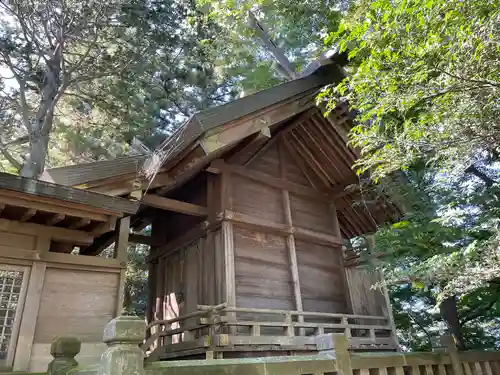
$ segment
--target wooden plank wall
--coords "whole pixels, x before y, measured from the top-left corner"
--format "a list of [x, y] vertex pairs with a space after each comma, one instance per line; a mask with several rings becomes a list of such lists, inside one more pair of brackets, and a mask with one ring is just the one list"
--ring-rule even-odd
[[285, 239], [277, 235], [262, 233], [241, 228], [235, 228], [234, 240], [235, 254], [236, 298], [236, 305], [240, 307], [257, 308], [269, 308], [285, 310], [295, 310], [295, 304], [292, 283]]
[[[341, 247], [324, 246], [297, 239], [292, 236], [264, 233], [256, 230], [234, 226], [234, 235], [236, 290], [236, 306], [327, 312], [347, 312], [346, 295], [342, 278]], [[254, 218], [311, 230], [318, 233], [333, 234], [331, 211], [327, 202], [316, 200], [276, 188], [265, 183], [249, 179], [242, 175], [231, 175], [233, 209], [235, 213], [241, 213]], [[249, 163], [246, 168], [311, 188], [311, 182], [289, 153], [277, 141], [264, 152]], [[294, 285], [290, 251], [290, 246], [294, 247], [298, 270], [300, 301], [294, 296]], [[291, 217], [287, 218], [287, 211], [290, 211]]]
[[[172, 249], [170, 245], [173, 240], [180, 237], [201, 223], [204, 219], [199, 217], [161, 210], [157, 210], [157, 214], [152, 226], [152, 236], [156, 242], [164, 245], [150, 248], [152, 257], [149, 262], [149, 292], [147, 312], [147, 321], [169, 319], [195, 310], [197, 305], [203, 301], [197, 295], [206, 295], [201, 291], [210, 289], [204, 283], [204, 262], [203, 256], [209, 261], [205, 248], [209, 251], [210, 245], [213, 241], [213, 235], [210, 239], [202, 238], [196, 239], [190, 243], [181, 245], [177, 248]], [[200, 175], [171, 197], [186, 202], [206, 206], [207, 202], [206, 175]]]
[[198, 304], [216, 305], [222, 302], [221, 284], [216, 277], [222, 272], [216, 269], [216, 248], [215, 243], [220, 236], [220, 230], [216, 230], [197, 240], [165, 256], [159, 257], [156, 261], [150, 262], [150, 272], [153, 277], [153, 281], [150, 285], [151, 302], [149, 303], [151, 307], [149, 320], [171, 319], [195, 311]]
[[342, 271], [339, 253], [340, 249], [336, 249], [316, 244], [312, 244], [301, 241], [296, 242], [299, 277], [301, 287], [302, 299], [304, 311], [322, 312], [331, 313], [347, 313], [346, 298], [344, 291], [342, 280]]
[[[192, 229], [196, 219], [199, 223], [202, 219], [189, 217], [182, 222], [173, 214], [161, 212], [153, 224], [153, 237], [168, 244], [153, 250], [153, 260], [150, 265], [151, 281], [149, 320], [167, 319], [194, 311], [198, 304], [213, 305], [225, 302], [242, 307], [265, 308], [332, 313], [366, 313], [380, 315], [382, 306], [387, 306], [380, 298], [372, 299], [369, 282], [357, 271], [349, 269], [347, 277], [343, 264], [341, 247], [332, 240], [341, 236], [334, 205], [325, 194], [314, 195], [316, 183], [280, 139], [275, 140], [246, 165], [232, 168], [221, 162], [219, 171], [199, 179], [174, 198], [208, 206], [207, 231], [192, 242], [172, 250], [171, 241]], [[277, 228], [293, 227], [313, 235], [307, 236]], [[259, 178], [245, 175], [245, 169], [269, 178]], [[235, 215], [244, 215], [245, 220], [232, 220]], [[320, 241], [322, 235], [330, 238], [326, 244]], [[292, 183], [294, 188], [286, 189]], [[246, 225], [249, 221], [255, 225]]]
[[381, 291], [370, 288], [379, 281], [379, 275], [368, 269], [361, 267], [349, 267], [346, 269], [347, 281], [349, 288], [352, 307], [354, 314], [363, 315], [388, 316], [387, 306], [385, 297]]
[[46, 271], [36, 326], [33, 346], [29, 366], [31, 372], [45, 371], [52, 358], [50, 354], [50, 345], [55, 337], [71, 335], [79, 338], [82, 342], [82, 350], [77, 359], [82, 364], [88, 364], [95, 363], [106, 349], [106, 345], [102, 343], [102, 337], [105, 325], [115, 316], [116, 301], [120, 280], [120, 274], [116, 272], [85, 271], [81, 270], [53, 268], [48, 267]]
[[116, 260], [101, 258], [48, 252], [51, 240], [47, 237], [39, 237], [17, 233], [0, 232], [0, 265], [12, 265], [26, 267], [27, 285], [22, 313], [19, 320], [20, 325], [13, 370], [22, 371], [41, 372], [46, 371], [48, 363], [53, 359], [50, 353], [50, 344], [55, 337], [71, 335], [79, 338], [82, 342], [82, 349], [77, 359], [81, 364], [94, 363], [98, 360], [106, 348], [102, 338], [105, 325], [115, 316], [116, 302], [120, 284], [121, 267]]
[[47, 268], [42, 293], [35, 334], [35, 343], [45, 343], [50, 344], [55, 337], [70, 334], [79, 338], [84, 342], [102, 342], [103, 331], [106, 324], [113, 319], [115, 312], [115, 304], [119, 281], [119, 273], [110, 273], [52, 268]]

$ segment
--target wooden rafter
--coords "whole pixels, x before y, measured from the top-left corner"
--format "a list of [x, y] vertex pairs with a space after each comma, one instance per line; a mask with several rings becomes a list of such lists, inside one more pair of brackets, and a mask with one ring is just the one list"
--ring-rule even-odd
[[83, 218], [81, 219], [80, 219], [71, 224], [69, 228], [72, 229], [79, 229], [84, 227], [90, 224], [91, 222], [91, 220], [89, 219]]
[[301, 157], [294, 151], [285, 137], [282, 137], [281, 141], [283, 145], [283, 153], [291, 158], [302, 172], [310, 184], [313, 188], [318, 189], [318, 185], [313, 176], [313, 173], [311, 173], [311, 169], [306, 167], [305, 163]]
[[313, 142], [318, 145], [319, 149], [323, 155], [335, 169], [337, 169], [340, 176], [344, 178], [353, 174], [351, 167], [354, 162], [346, 163], [343, 158], [342, 152], [339, 153], [336, 149], [331, 147], [331, 140], [319, 133], [317, 127], [314, 122], [310, 121], [301, 128]]
[[311, 120], [311, 130], [316, 136], [321, 137], [326, 141], [328, 148], [338, 156], [339, 161], [343, 162], [346, 168], [350, 169], [354, 163], [355, 159], [348, 153], [346, 155], [346, 149], [337, 143], [335, 139], [332, 139], [331, 135], [327, 133], [323, 126], [321, 122], [317, 121], [314, 116]]
[[234, 164], [240, 165], [244, 165], [248, 163], [252, 159], [254, 155], [259, 153], [259, 150], [263, 148], [270, 141], [271, 137], [269, 128], [264, 128], [259, 132], [250, 136], [247, 142], [236, 152], [227, 159], [229, 163]]
[[38, 211], [37, 210], [37, 209], [32, 208], [27, 210], [26, 210], [24, 214], [23, 214], [19, 220], [21, 222], [26, 222], [32, 218], [34, 216], [35, 216]]
[[97, 236], [114, 230], [116, 226], [117, 218], [112, 216], [109, 220], [103, 223], [99, 223], [92, 231], [93, 234]]
[[84, 247], [80, 249], [80, 255], [87, 255], [94, 256], [99, 254], [103, 250], [114, 242], [115, 238], [115, 232], [107, 232], [102, 235], [89, 245], [91, 246]]
[[151, 194], [147, 194], [142, 198], [141, 203], [148, 206], [164, 210], [176, 212], [195, 216], [204, 217], [208, 215], [208, 211], [207, 207], [205, 207], [190, 203], [180, 201]]
[[66, 215], [62, 214], [56, 214], [52, 216], [46, 221], [45, 225], [49, 226], [53, 226], [64, 220], [66, 217]]
[[343, 174], [339, 167], [337, 163], [329, 157], [327, 153], [325, 153], [323, 148], [317, 139], [308, 132], [303, 125], [296, 129], [293, 133], [296, 137], [297, 140], [300, 140], [300, 143], [304, 145], [304, 149], [308, 149], [308, 154], [316, 160], [316, 163], [324, 167], [326, 172], [329, 176], [333, 176], [335, 183], [340, 183], [343, 179]]

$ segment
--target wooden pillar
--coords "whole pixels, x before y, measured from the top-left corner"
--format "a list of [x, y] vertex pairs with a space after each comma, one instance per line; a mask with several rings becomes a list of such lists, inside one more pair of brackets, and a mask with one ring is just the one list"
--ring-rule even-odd
[[[29, 275], [29, 279], [19, 331], [13, 368], [14, 371], [28, 371], [34, 342], [35, 332], [46, 273], [46, 262], [38, 261], [34, 261]], [[43, 257], [42, 254], [49, 251], [51, 241], [49, 237], [41, 236], [37, 238], [35, 250], [39, 257]]]
[[115, 317], [121, 315], [123, 308], [124, 292], [126, 275], [126, 271], [128, 256], [128, 240], [130, 229], [130, 217], [125, 217], [120, 219], [116, 232], [114, 252], [114, 258], [120, 261], [120, 264], [122, 268], [120, 272], [118, 291], [116, 301], [115, 313]]
[[[303, 311], [300, 283], [297, 259], [295, 241], [293, 234], [289, 234], [286, 238], [290, 268], [292, 280], [295, 307], [297, 311]], [[284, 215], [285, 223], [293, 232], [293, 225], [291, 207], [289, 191], [283, 189], [282, 192]], [[280, 139], [278, 146], [280, 173], [281, 180], [286, 178], [286, 166], [284, 162], [284, 155], [283, 144], [284, 140]], [[304, 322], [304, 317], [299, 315], [298, 320], [300, 322]], [[301, 328], [301, 335], [303, 331]]]
[[[229, 306], [236, 306], [236, 296], [234, 252], [233, 224], [227, 220], [223, 220], [221, 226], [222, 245], [224, 257], [224, 262], [225, 286], [224, 291], [225, 299]], [[224, 169], [220, 175], [220, 204], [221, 212], [223, 213], [227, 210], [232, 210], [232, 200], [231, 177], [230, 173]]]
[[[353, 314], [353, 309], [351, 295], [348, 283], [344, 261], [344, 247], [341, 247], [340, 250], [341, 274], [341, 278], [343, 286], [347, 310], [347, 312]], [[342, 238], [339, 221], [338, 220], [338, 216], [336, 207], [333, 201], [330, 205], [330, 214], [332, 221], [332, 230], [334, 235], [339, 238]]]
[[384, 285], [382, 288], [382, 292], [384, 297], [385, 303], [385, 308], [382, 310], [385, 310], [385, 314], [389, 319], [389, 323], [391, 327], [392, 331], [392, 335], [398, 352], [401, 351], [398, 338], [397, 333], [395, 322], [389, 295], [387, 287], [385, 285], [384, 279], [382, 274], [380, 273], [379, 272], [379, 276]]
[[155, 302], [155, 286], [154, 277], [156, 269], [157, 264], [157, 260], [150, 260], [148, 263], [148, 296], [146, 310], [146, 319], [148, 324], [154, 320], [153, 313]]
[[[205, 239], [201, 238], [199, 249], [199, 257], [198, 259], [200, 280], [198, 290], [198, 303], [205, 304], [210, 304], [207, 299], [207, 295], [204, 291], [206, 284], [206, 279], [204, 275], [209, 274], [213, 271], [215, 294], [215, 305], [226, 302], [225, 276], [225, 262], [224, 247], [222, 237], [222, 230], [212, 231], [210, 230], [207, 234]], [[221, 201], [222, 197], [221, 184], [222, 179], [220, 175], [212, 174], [208, 174], [207, 179], [207, 195], [208, 221], [209, 225], [215, 225], [218, 219], [218, 214], [222, 215], [222, 206]], [[214, 265], [214, 269], [208, 269], [207, 265], [203, 260], [204, 253], [210, 249], [213, 251]], [[226, 204], [231, 202], [229, 200]]]
[[[375, 272], [375, 277], [378, 281], [382, 282], [383, 286], [380, 292], [381, 292], [383, 298], [380, 303], [382, 304], [381, 309], [382, 307], [383, 315], [389, 319], [389, 324], [392, 330], [392, 337], [397, 348], [400, 352], [399, 341], [397, 335], [396, 327], [393, 314], [389, 296], [388, 291], [385, 285], [383, 273], [379, 272]], [[376, 245], [375, 242], [375, 236], [370, 234], [367, 238], [369, 245], [374, 250]]]

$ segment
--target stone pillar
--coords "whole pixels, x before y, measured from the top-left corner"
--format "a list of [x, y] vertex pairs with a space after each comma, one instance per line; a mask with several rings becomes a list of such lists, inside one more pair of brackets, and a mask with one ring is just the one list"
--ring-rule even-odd
[[441, 337], [441, 343], [445, 348], [446, 351], [450, 358], [452, 365], [454, 375], [464, 375], [464, 370], [462, 362], [461, 363], [460, 355], [458, 351], [454, 340], [452, 336], [447, 335]]
[[108, 345], [108, 349], [102, 355], [99, 368], [99, 375], [144, 375], [144, 353], [139, 347], [144, 338], [146, 329], [146, 324], [141, 318], [128, 316], [119, 316], [111, 321], [105, 328], [103, 341]]
[[75, 356], [81, 351], [81, 341], [75, 337], [57, 337], [52, 343], [50, 352], [54, 359], [48, 364], [48, 375], [66, 375], [68, 371], [77, 367], [79, 363], [75, 360]]

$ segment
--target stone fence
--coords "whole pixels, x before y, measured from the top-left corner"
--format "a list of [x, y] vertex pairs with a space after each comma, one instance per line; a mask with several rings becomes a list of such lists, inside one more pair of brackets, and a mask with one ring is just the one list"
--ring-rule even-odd
[[48, 375], [234, 375], [401, 375], [500, 375], [500, 352], [488, 351], [476, 351], [458, 352], [450, 337], [443, 337], [443, 350], [431, 353], [352, 353], [348, 351], [347, 336], [330, 334], [322, 335], [320, 352], [316, 355], [302, 356], [203, 360], [193, 360], [144, 363], [144, 354], [139, 346], [143, 341], [145, 329], [145, 322], [139, 318], [122, 316], [111, 321], [106, 327], [104, 333], [104, 341], [108, 347], [101, 357], [100, 363], [93, 366], [80, 367], [75, 359], [80, 350], [79, 339], [68, 337], [57, 338], [52, 344], [51, 353], [54, 358], [48, 368]]

